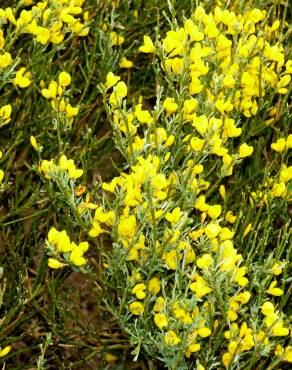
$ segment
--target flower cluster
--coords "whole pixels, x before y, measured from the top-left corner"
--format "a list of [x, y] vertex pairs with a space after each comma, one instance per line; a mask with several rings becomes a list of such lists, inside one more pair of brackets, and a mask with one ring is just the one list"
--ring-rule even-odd
[[12, 108], [10, 104], [9, 104], [2, 106], [0, 109], [0, 127], [1, 127], [8, 124], [11, 120], [11, 118]]
[[[84, 3], [84, 0], [68, 0], [64, 1], [50, 0], [48, 1], [39, 1], [36, 5], [32, 5], [33, 1], [25, 2], [26, 8], [22, 10], [18, 17], [18, 8], [13, 9], [9, 7], [5, 9], [0, 9], [1, 22], [4, 26], [7, 23], [12, 25], [15, 29], [14, 31], [16, 35], [27, 34], [33, 35], [37, 42], [43, 45], [50, 43], [55, 44], [59, 44], [64, 41], [65, 37], [69, 34], [73, 33], [79, 36], [88, 36], [89, 28], [83, 22], [88, 22], [88, 13], [83, 13], [82, 7]], [[31, 5], [30, 10], [26, 7]], [[83, 14], [83, 19], [79, 18]]]
[[[50, 44], [58, 45], [63, 43], [73, 35], [80, 37], [88, 36], [89, 28], [87, 25], [89, 18], [88, 12], [83, 10], [84, 0], [68, 0], [64, 1], [50, 0], [48, 1], [40, 1], [35, 4], [31, 1], [22, 1], [15, 7], [0, 8], [0, 72], [3, 78], [3, 84], [11, 82], [17, 88], [24, 89], [28, 87], [32, 84], [32, 75], [25, 65], [16, 69], [22, 58], [20, 53], [14, 58], [12, 50], [13, 45], [26, 34], [31, 35], [42, 46], [46, 46]], [[9, 123], [9, 105], [1, 107], [1, 112], [0, 117], [3, 118], [5, 123]], [[71, 113], [76, 111], [71, 107]], [[25, 55], [23, 61], [25, 64]], [[4, 123], [0, 122], [0, 126]]]
[[76, 168], [74, 161], [71, 159], [68, 160], [66, 156], [62, 155], [59, 160], [57, 165], [54, 160], [43, 160], [40, 165], [39, 167], [39, 171], [44, 174], [47, 179], [50, 179], [55, 177], [61, 174], [69, 178], [70, 179], [75, 179], [80, 178], [83, 174], [83, 170], [81, 169]]
[[47, 88], [43, 87], [46, 85], [42, 80], [41, 84], [42, 88], [41, 93], [46, 99], [50, 100], [52, 108], [59, 114], [63, 115], [68, 118], [68, 124], [72, 125], [73, 117], [77, 115], [79, 111], [79, 107], [74, 107], [69, 103], [67, 98], [64, 97], [66, 87], [70, 85], [71, 81], [71, 77], [69, 73], [64, 71], [59, 73], [58, 78], [58, 82], [51, 80]]
[[259, 188], [255, 191], [251, 192], [250, 200], [252, 204], [256, 204], [256, 206], [261, 207], [267, 205], [269, 198], [281, 198], [285, 199], [290, 197], [289, 188], [289, 184], [292, 178], [292, 166], [288, 166], [283, 163], [278, 172], [275, 176], [271, 177], [266, 181], [259, 185]]
[[[65, 230], [60, 232], [54, 228], [51, 228], [48, 234], [47, 245], [48, 253], [54, 257], [48, 258], [48, 266], [53, 269], [58, 269], [63, 267], [68, 264], [72, 264], [79, 267], [86, 264], [86, 260], [84, 257], [84, 253], [88, 250], [89, 246], [88, 242], [82, 242], [78, 244], [78, 245], [71, 241]], [[60, 262], [61, 258], [64, 262]]]

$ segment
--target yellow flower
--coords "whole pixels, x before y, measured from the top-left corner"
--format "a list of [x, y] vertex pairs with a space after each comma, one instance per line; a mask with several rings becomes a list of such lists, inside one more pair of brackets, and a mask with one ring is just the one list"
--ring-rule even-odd
[[214, 220], [218, 218], [220, 216], [222, 209], [221, 205], [213, 205], [208, 207], [207, 214]]
[[136, 284], [132, 290], [132, 293], [135, 294], [138, 299], [144, 299], [146, 295], [147, 294], [143, 291], [146, 289], [146, 285], [142, 283], [138, 283], [140, 284]]
[[184, 66], [184, 61], [182, 58], [176, 57], [174, 58], [170, 58], [165, 60], [165, 64], [170, 73], [171, 69], [173, 73], [176, 74], [181, 74], [183, 70]]
[[255, 345], [253, 337], [251, 333], [246, 333], [243, 337], [239, 348], [240, 348], [241, 351], [247, 351], [251, 349]]
[[171, 224], [175, 224], [180, 220], [181, 216], [181, 211], [179, 207], [176, 207], [171, 213], [169, 212], [165, 215], [165, 219], [171, 223]]
[[122, 81], [121, 81], [117, 83], [117, 84], [114, 88], [114, 90], [112, 94], [110, 96], [110, 100], [109, 98], [110, 103], [114, 106], [118, 104], [121, 100], [122, 98], [126, 97], [127, 93], [127, 88], [126, 84]]
[[287, 346], [285, 349], [285, 354], [284, 352], [283, 360], [288, 362], [291, 363], [292, 363], [292, 346]]
[[201, 212], [205, 212], [208, 211], [208, 210], [210, 206], [206, 203], [205, 202], [205, 197], [204, 195], [200, 195], [197, 200], [195, 204], [195, 208], [201, 211]]
[[233, 232], [235, 231], [231, 231], [228, 227], [223, 227], [220, 232], [220, 240], [222, 241], [229, 240], [233, 238], [235, 233]]
[[71, 104], [67, 104], [66, 107], [66, 114], [68, 117], [72, 117], [76, 116], [79, 112], [79, 107], [72, 107]]
[[109, 352], [105, 352], [107, 353], [104, 353], [104, 359], [107, 363], [112, 364], [118, 361], [119, 358], [118, 357], [114, 355]]
[[195, 278], [196, 281], [190, 284], [190, 289], [194, 292], [197, 299], [199, 299], [206, 295], [212, 291], [212, 289], [208, 287], [204, 279], [197, 274], [196, 273]]
[[259, 342], [263, 342], [267, 347], [269, 344], [269, 340], [264, 331], [260, 330], [256, 337], [256, 340]]
[[26, 69], [23, 67], [16, 72], [16, 75], [13, 81], [14, 86], [17, 86], [21, 88], [25, 88], [29, 86], [30, 85], [32, 81], [30, 79], [31, 75], [30, 72], [25, 72]]
[[58, 92], [62, 93], [62, 89], [60, 85], [60, 89], [58, 89], [58, 85], [55, 81], [51, 81], [48, 87], [48, 89], [44, 88], [41, 91], [42, 95], [47, 99], [57, 98], [56, 97]]
[[144, 45], [143, 43], [143, 45], [139, 47], [139, 51], [145, 53], [153, 53], [155, 50], [154, 44], [149, 36], [143, 36]]
[[236, 220], [237, 217], [234, 215], [233, 215], [232, 211], [228, 211], [225, 217], [225, 220], [230, 223], [233, 224]]
[[117, 185], [117, 178], [115, 178], [109, 183], [103, 182], [102, 185], [102, 189], [106, 191], [112, 192], [112, 193], [114, 192]]
[[[138, 104], [135, 108], [135, 112], [134, 113], [140, 123], [145, 124], [149, 124], [153, 123], [153, 119], [151, 116], [150, 112], [147, 110], [143, 110], [142, 108], [142, 104]], [[166, 137], [166, 131], [162, 128], [158, 128], [157, 131], [158, 132], [160, 131], [161, 134], [162, 130]], [[159, 137], [160, 135], [156, 135]], [[165, 136], [163, 135], [161, 135], [161, 136]]]
[[177, 102], [176, 104], [174, 100], [175, 99], [167, 97], [169, 98], [166, 98], [163, 104], [163, 107], [167, 113], [168, 115], [175, 113], [177, 111], [178, 107]]
[[66, 86], [70, 85], [71, 81], [71, 77], [70, 74], [64, 71], [63, 71], [59, 74], [58, 79], [59, 83], [62, 87], [66, 87]]
[[61, 262], [54, 258], [49, 258], [48, 261], [48, 266], [53, 269], [57, 269], [62, 268], [66, 265], [65, 264]]
[[133, 62], [129, 60], [125, 57], [121, 57], [123, 58], [121, 59], [119, 64], [120, 68], [126, 68], [126, 69], [134, 67], [133, 66]]
[[219, 224], [211, 223], [205, 227], [205, 232], [206, 236], [212, 239], [217, 237], [221, 229], [220, 225]]
[[48, 20], [51, 14], [51, 9], [49, 8], [47, 9], [43, 12], [43, 18], [46, 22]]
[[156, 312], [160, 312], [164, 311], [165, 307], [165, 299], [161, 296], [156, 299], [155, 304], [153, 308], [153, 311]]
[[107, 89], [108, 89], [112, 87], [117, 84], [117, 83], [120, 79], [120, 77], [119, 76], [115, 76], [112, 72], [109, 72], [106, 77], [106, 85]]
[[12, 58], [10, 53], [6, 52], [4, 54], [0, 55], [0, 68], [4, 69], [5, 68], [9, 66], [12, 62]]
[[169, 269], [175, 270], [177, 267], [178, 261], [179, 263], [180, 256], [177, 252], [176, 250], [171, 250], [173, 251], [165, 252], [163, 255], [163, 259], [164, 259], [166, 264]]
[[221, 199], [225, 199], [226, 194], [226, 190], [224, 185], [220, 185], [219, 190], [220, 196], [223, 198]]
[[186, 324], [191, 324], [193, 321], [189, 313], [183, 308], [181, 306], [179, 302], [175, 302], [173, 306], [173, 312], [176, 318], [180, 320], [182, 322]]
[[170, 135], [167, 139], [165, 143], [164, 144], [165, 147], [171, 147], [173, 145], [175, 138], [175, 136], [174, 135]]
[[166, 345], [170, 346], [174, 346], [181, 342], [180, 338], [178, 337], [174, 331], [170, 330], [169, 331], [165, 333], [164, 338], [164, 342], [165, 340]]
[[129, 308], [132, 314], [135, 315], [142, 315], [144, 312], [144, 308], [143, 304], [137, 301], [132, 302], [129, 306]]
[[199, 229], [191, 232], [190, 231], [189, 236], [193, 239], [191, 240], [196, 240], [204, 234], [204, 229], [202, 228]]
[[275, 263], [272, 267], [271, 271], [273, 275], [277, 275], [276, 276], [281, 274], [282, 272], [282, 265], [279, 263]]
[[227, 313], [227, 317], [228, 317], [230, 321], [234, 321], [237, 320], [238, 316], [236, 312], [233, 310], [228, 310]]
[[193, 150], [197, 152], [203, 151], [202, 150], [204, 146], [205, 142], [203, 139], [200, 139], [196, 137], [192, 137], [190, 141], [190, 145]]
[[252, 224], [250, 222], [245, 229], [243, 233], [243, 238], [249, 233], [252, 228]]
[[278, 92], [278, 93], [282, 94], [286, 94], [288, 91], [289, 90], [285, 87], [290, 83], [291, 79], [291, 76], [289, 75], [284, 75], [277, 84]]
[[229, 75], [226, 75], [222, 81], [223, 86], [227, 88], [233, 88], [235, 84], [236, 81], [235, 80], [232, 75], [228, 74]]
[[276, 356], [280, 356], [284, 353], [284, 349], [279, 343], [277, 346], [276, 344], [275, 350], [274, 352]]
[[247, 157], [251, 155], [253, 152], [253, 147], [248, 145], [245, 143], [241, 145], [239, 149], [239, 153], [241, 158]]
[[11, 346], [8, 346], [4, 347], [4, 348], [0, 350], [0, 358], [5, 356], [11, 351], [12, 347]]
[[88, 242], [83, 242], [78, 245], [78, 246], [73, 243], [73, 249], [70, 255], [70, 260], [73, 264], [77, 266], [81, 266], [85, 264], [86, 263], [86, 259], [83, 256], [84, 253], [88, 250], [89, 246]]
[[215, 101], [215, 106], [221, 113], [225, 112], [229, 112], [232, 111], [233, 107], [233, 105], [229, 100], [225, 101], [222, 99], [217, 99], [216, 103]]
[[204, 35], [203, 32], [200, 32], [198, 26], [194, 24], [194, 23], [191, 19], [187, 19], [184, 24], [184, 28], [186, 32], [190, 37], [192, 41], [201, 41], [204, 39]]
[[68, 169], [68, 174], [71, 179], [75, 179], [80, 178], [83, 174], [83, 170], [81, 169], [76, 169], [74, 164], [71, 168], [70, 166]]
[[228, 353], [224, 353], [222, 357], [222, 361], [225, 367], [228, 367], [230, 365], [233, 358], [233, 357], [232, 353], [226, 352]]
[[236, 270], [235, 274], [234, 279], [239, 285], [243, 287], [247, 285], [248, 283], [248, 279], [244, 276], [246, 272], [246, 266], [242, 266], [242, 267], [236, 269], [235, 272]]
[[267, 315], [264, 320], [264, 322], [267, 328], [271, 328], [277, 321], [278, 323], [279, 317], [277, 313], [272, 313], [274, 314]]
[[155, 295], [159, 292], [161, 288], [161, 284], [159, 279], [156, 277], [155, 277], [151, 279], [148, 284], [148, 290], [151, 294]]
[[13, 11], [10, 7], [9, 7], [5, 9], [6, 16], [10, 22], [14, 25], [16, 25], [16, 20], [14, 16]]
[[189, 87], [189, 91], [190, 95], [193, 95], [198, 94], [203, 91], [204, 86], [201, 82], [199, 78], [196, 76], [192, 76], [191, 83], [190, 81]]
[[255, 8], [251, 10], [249, 17], [254, 23], [258, 23], [260, 20], [264, 19], [265, 15], [264, 15], [265, 13], [259, 9], [257, 8]]
[[286, 140], [286, 146], [288, 149], [292, 148], [292, 134], [289, 134]]
[[128, 217], [120, 219], [120, 221], [118, 227], [118, 233], [121, 237], [126, 239], [134, 236], [136, 231], [136, 219], [135, 215], [131, 215]]
[[291, 179], [292, 179], [292, 166], [289, 166], [287, 169], [287, 166], [283, 164], [280, 172], [280, 181], [286, 183]]
[[190, 263], [194, 262], [195, 258], [195, 253], [193, 249], [189, 243], [184, 241], [181, 241], [178, 246], [179, 250], [184, 251], [185, 261], [186, 264], [190, 264]]
[[4, 176], [4, 171], [0, 169], [0, 184], [3, 180]]
[[125, 38], [123, 36], [119, 35], [114, 31], [113, 30], [110, 34], [110, 38], [113, 45], [119, 46], [123, 44], [125, 40]]
[[206, 327], [202, 327], [197, 330], [198, 335], [202, 338], [206, 338], [206, 337], [210, 336], [211, 332], [212, 331], [208, 328]]
[[74, 17], [70, 14], [69, 15], [68, 8], [64, 8], [61, 12], [60, 17], [60, 19], [62, 22], [70, 24], [75, 22], [76, 21]]
[[35, 150], [38, 150], [39, 146], [35, 137], [34, 136], [30, 136], [30, 142], [32, 146]]
[[183, 110], [185, 119], [192, 120], [194, 111], [198, 108], [198, 104], [199, 104], [197, 100], [193, 98], [189, 98], [191, 99], [187, 99], [184, 101]]
[[198, 258], [196, 263], [199, 268], [204, 269], [208, 269], [211, 264], [213, 260], [210, 254], [204, 254], [202, 257]]
[[88, 35], [89, 31], [89, 27], [85, 27], [84, 24], [78, 21], [77, 21], [70, 25], [71, 30], [79, 36], [83, 37]]
[[154, 315], [154, 321], [158, 328], [161, 330], [164, 328], [166, 328], [168, 325], [168, 320], [166, 315], [164, 314], [158, 313]]
[[186, 36], [187, 36], [185, 31], [182, 27], [176, 31], [172, 30], [167, 32], [166, 36], [163, 40], [163, 46], [166, 53], [169, 53], [169, 57], [174, 57], [174, 56], [182, 54], [184, 51], [184, 45], [186, 40]]
[[282, 289], [278, 288], [276, 288], [277, 282], [275, 279], [270, 285], [268, 290], [267, 291], [268, 294], [275, 296], [280, 296], [284, 294], [282, 293], [284, 293]]
[[246, 292], [241, 293], [240, 292], [237, 296], [233, 297], [233, 300], [237, 302], [240, 302], [242, 304], [246, 304], [250, 299], [251, 295], [249, 291], [244, 291]]
[[[50, 229], [48, 235], [48, 239], [49, 243], [54, 244], [56, 244], [58, 242], [59, 238], [59, 231], [57, 231], [54, 227]], [[69, 241], [70, 243], [70, 240]]]
[[50, 31], [46, 28], [42, 27], [38, 27], [37, 30], [36, 37], [37, 35], [36, 40], [43, 45], [47, 44], [50, 39]]
[[284, 151], [286, 144], [286, 142], [284, 138], [281, 138], [276, 141], [276, 142], [271, 144], [271, 148], [277, 152], [281, 153], [282, 152]]
[[204, 30], [204, 32], [207, 36], [209, 38], [216, 38], [218, 36], [219, 32], [218, 28], [216, 26], [215, 22], [211, 21], [208, 21]]
[[284, 195], [285, 195], [286, 191], [286, 187], [284, 182], [279, 182], [281, 183], [274, 183], [273, 187], [272, 188], [272, 193], [274, 197], [280, 197]]
[[81, 196], [85, 193], [86, 193], [87, 188], [84, 186], [81, 185], [77, 186], [77, 187], [75, 191], [75, 193], [77, 196]]
[[70, 241], [70, 239], [65, 230], [64, 230], [60, 232], [55, 229], [56, 228], [51, 228], [48, 234], [48, 242], [54, 246], [56, 246], [57, 253], [58, 252], [62, 252], [66, 253], [67, 252], [72, 251], [73, 247]]
[[11, 116], [10, 118], [12, 112], [12, 108], [10, 104], [6, 105], [5, 105], [0, 108], [0, 119], [4, 120], [1, 122], [0, 123], [0, 127], [2, 123], [3, 126], [4, 125], [8, 124], [11, 120]]
[[289, 329], [284, 327], [283, 325], [283, 321], [277, 321], [272, 327], [271, 331], [273, 336], [285, 336], [289, 335]]
[[193, 121], [192, 126], [195, 127], [198, 132], [202, 135], [207, 131], [208, 127], [209, 124], [208, 119], [205, 115], [202, 115], [198, 117], [196, 115], [193, 119]]
[[58, 31], [54, 31], [51, 33], [50, 42], [52, 42], [52, 43], [57, 45], [59, 44], [63, 41], [65, 36], [64, 35], [64, 34]]
[[[201, 348], [201, 345], [198, 343], [192, 343], [194, 344], [190, 344], [187, 349], [187, 351], [191, 352], [192, 353], [198, 352]], [[199, 368], [204, 369], [200, 364], [199, 366], [201, 367], [197, 368], [199, 369]]]

